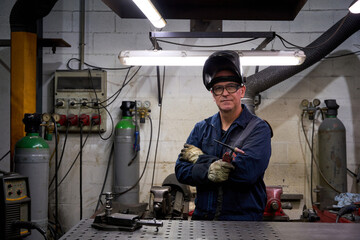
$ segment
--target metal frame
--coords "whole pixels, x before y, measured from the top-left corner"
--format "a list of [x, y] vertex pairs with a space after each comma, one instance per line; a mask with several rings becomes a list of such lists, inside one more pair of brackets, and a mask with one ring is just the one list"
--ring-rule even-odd
[[[255, 50], [261, 50], [266, 47], [268, 43], [269, 43], [275, 38], [276, 34], [275, 32], [155, 32], [151, 31], [153, 32], [149, 32], [149, 38], [154, 48], [160, 50], [161, 48], [157, 42], [157, 38], [265, 38], [259, 45]], [[158, 104], [161, 105], [162, 99], [160, 81], [160, 74], [159, 67], [157, 67], [158, 100]], [[258, 71], [258, 66], [255, 70]]]

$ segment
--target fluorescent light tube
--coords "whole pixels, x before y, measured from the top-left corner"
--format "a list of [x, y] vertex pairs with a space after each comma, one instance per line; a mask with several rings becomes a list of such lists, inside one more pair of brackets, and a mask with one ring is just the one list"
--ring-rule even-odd
[[356, 14], [360, 13], [360, 1], [358, 0], [349, 7], [349, 11], [354, 14]]
[[239, 53], [241, 65], [246, 66], [281, 66], [300, 65], [304, 62], [306, 57], [303, 51], [240, 51]]
[[150, 0], [132, 0], [143, 13], [153, 25], [157, 28], [161, 28], [165, 27], [166, 23], [166, 22], [162, 17], [158, 11], [155, 7]]
[[[120, 62], [124, 65], [139, 66], [203, 66], [206, 60], [214, 51], [198, 50], [199, 51], [154, 50], [126, 50], [120, 52], [119, 57]], [[302, 64], [305, 59], [305, 55], [303, 51], [255, 51], [246, 50], [242, 51], [237, 51], [240, 58], [240, 62], [242, 66], [275, 66], [298, 65]]]

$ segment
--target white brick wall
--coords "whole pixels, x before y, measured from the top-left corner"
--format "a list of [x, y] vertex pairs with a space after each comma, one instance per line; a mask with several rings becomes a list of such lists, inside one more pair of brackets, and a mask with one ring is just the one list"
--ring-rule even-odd
[[[359, 59], [356, 55], [320, 62], [287, 80], [261, 93], [263, 102], [256, 111], [257, 115], [269, 121], [273, 128], [274, 134], [272, 141], [273, 152], [265, 180], [267, 185], [280, 185], [284, 187], [284, 193], [295, 193], [304, 194], [304, 202], [309, 206], [309, 192], [310, 154], [301, 128], [300, 117], [302, 110], [300, 106], [301, 100], [319, 98], [322, 102], [329, 98], [336, 98], [340, 107], [338, 117], [343, 121], [347, 129], [347, 149], [348, 167], [354, 172], [359, 166], [360, 153], [359, 74]], [[155, 185], [161, 184], [165, 177], [174, 171], [174, 166], [177, 155], [195, 123], [215, 113], [217, 109], [210, 95], [203, 86], [201, 77], [202, 69], [198, 67], [167, 67], [166, 73], [160, 137], [156, 168]], [[154, 29], [146, 19], [122, 19], [110, 10], [101, 0], [86, 1], [85, 61], [91, 64], [112, 68], [121, 66], [117, 58], [120, 51], [126, 49], [152, 49], [147, 33]], [[352, 0], [341, 1], [335, 0], [309, 0], [294, 21], [223, 21], [223, 31], [274, 31], [289, 41], [300, 46], [305, 46], [309, 44], [345, 15]], [[62, 38], [71, 44], [72, 48], [58, 48], [56, 54], [52, 54], [51, 49], [44, 49], [44, 91], [45, 111], [51, 109], [51, 76], [56, 69], [66, 69], [66, 62], [72, 57], [79, 58], [79, 1], [63, 0], [57, 3], [51, 13], [44, 18], [44, 37], [53, 38]], [[156, 70], [152, 67], [143, 67], [131, 83], [124, 89], [115, 103], [109, 108], [116, 124], [119, 118], [119, 108], [122, 100], [149, 100], [151, 104], [151, 116], [153, 120], [153, 135], [152, 148], [147, 169], [140, 185], [140, 198], [143, 203], [148, 201], [153, 165], [159, 117], [159, 108], [157, 102]], [[84, 217], [90, 217], [93, 213], [106, 168], [111, 142], [102, 140], [96, 135], [92, 135], [84, 150]], [[66, 230], [79, 221], [78, 188], [78, 164], [60, 188], [60, 220]], [[70, 137], [60, 176], [62, 176], [76, 155], [79, 148], [78, 134]], [[145, 124], [140, 124], [141, 146], [141, 166], [144, 165], [150, 137], [150, 125], [148, 119]], [[10, 11], [13, 1], [7, 0], [0, 9], [0, 26], [2, 39], [9, 37], [8, 22], [8, 14], [5, 10]], [[108, 71], [108, 97], [120, 87], [126, 71]], [[360, 50], [354, 45], [359, 43], [359, 33], [356, 33], [333, 51], [334, 55]], [[190, 20], [170, 20], [163, 31], [190, 31]], [[232, 42], [228, 39], [172, 39], [172, 41], [189, 44], [218, 44]], [[267, 49], [285, 49], [280, 41], [276, 39]], [[358, 191], [358, 185], [349, 177], [349, 191]], [[311, 122], [305, 118], [305, 127], [309, 137], [311, 134]], [[164, 49], [181, 49], [181, 47], [160, 43]], [[254, 48], [256, 44], [248, 43], [241, 46], [245, 49]], [[245, 68], [245, 74], [250, 75], [254, 73], [254, 68]], [[105, 189], [111, 189], [111, 173]], [[72, 67], [77, 68], [78, 62], [74, 61]], [[321, 122], [320, 117], [316, 124], [316, 129]], [[112, 124], [108, 121], [109, 129]]]

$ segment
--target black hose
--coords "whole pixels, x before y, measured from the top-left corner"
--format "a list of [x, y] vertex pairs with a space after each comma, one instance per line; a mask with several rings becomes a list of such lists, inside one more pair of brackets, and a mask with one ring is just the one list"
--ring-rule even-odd
[[[59, 162], [57, 168], [58, 169], [60, 168], [62, 161], [65, 150], [66, 145], [68, 136], [69, 124], [70, 123], [67, 123], [65, 135], [65, 137], [62, 150]], [[55, 176], [54, 176], [51, 181], [48, 188], [50, 188], [55, 179]]]
[[11, 151], [10, 150], [0, 158], [0, 161], [2, 161]]
[[22, 221], [14, 221], [13, 223], [12, 221], [12, 226], [16, 228], [32, 229], [36, 229], [44, 238], [46, 240], [48, 239], [46, 235], [46, 231], [45, 230], [41, 228], [41, 226], [36, 223], [32, 222]]
[[58, 139], [57, 135], [58, 135], [57, 123], [54, 118], [55, 117], [51, 117], [52, 122], [54, 123], [55, 133], [55, 229], [57, 232], [58, 222]]
[[[66, 178], [75, 164], [78, 158], [79, 158], [80, 150], [76, 157], [67, 171], [64, 176], [59, 183], [58, 185], [59, 187]], [[92, 128], [92, 124], [90, 124], [90, 128], [86, 137], [84, 143], [82, 147], [84, 147], [84, 145], [85, 145], [90, 134]], [[53, 190], [48, 194], [51, 194], [55, 191]]]
[[339, 219], [344, 215], [348, 213], [351, 213], [355, 211], [358, 207], [357, 205], [353, 204], [349, 205], [347, 205], [343, 207], [339, 210], [337, 214], [336, 223], [338, 223]]
[[310, 193], [311, 203], [313, 206], [314, 201], [313, 200], [313, 173], [314, 155], [314, 150], [313, 152], [314, 147], [314, 143], [315, 121], [315, 116], [312, 121], [312, 126], [311, 143], [311, 161], [310, 166], [311, 170], [310, 175]]
[[[151, 185], [152, 187], [154, 183], [154, 181], [156, 166], [157, 155], [159, 140], [161, 126], [162, 112], [162, 103], [163, 102], [159, 103], [160, 108], [159, 115], [158, 131], [157, 135], [157, 139], [156, 143], [155, 152], [153, 168], [153, 171]], [[165, 67], [164, 65], [163, 72], [163, 79], [161, 93], [161, 97], [162, 95], [161, 102], [163, 99], [164, 86], [165, 80]], [[158, 73], [158, 77], [159, 75], [161, 73]], [[157, 83], [160, 84], [160, 82]], [[158, 70], [158, 67], [157, 68]]]
[[80, 203], [80, 220], [82, 220], [82, 214], [83, 206], [82, 201], [83, 203], [82, 188], [82, 161], [83, 161], [82, 157], [83, 145], [82, 147], [83, 135], [83, 124], [84, 123], [80, 122], [80, 149], [79, 169], [79, 185]]
[[[266, 68], [259, 72], [248, 77], [247, 78], [247, 89], [244, 97], [248, 99], [253, 99], [255, 95], [266, 90], [275, 85], [291, 77], [318, 62], [342, 43], [349, 37], [360, 29], [360, 14], [353, 14], [349, 13], [330, 28], [318, 38], [306, 47], [302, 49], [307, 57], [303, 64], [296, 66], [273, 66]], [[250, 110], [254, 108], [253, 103], [251, 101], [247, 103]]]

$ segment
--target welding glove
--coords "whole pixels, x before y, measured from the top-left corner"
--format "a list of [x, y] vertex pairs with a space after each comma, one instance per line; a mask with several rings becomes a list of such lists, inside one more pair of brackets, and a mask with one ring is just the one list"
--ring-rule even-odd
[[236, 168], [230, 163], [226, 162], [221, 159], [219, 159], [211, 164], [208, 171], [208, 179], [211, 181], [216, 183], [223, 182], [227, 180], [231, 171], [232, 170]]
[[188, 144], [184, 144], [184, 148], [181, 151], [179, 160], [188, 162], [193, 163], [195, 163], [199, 157], [199, 156], [203, 154], [202, 150], [198, 148], [193, 145]]

